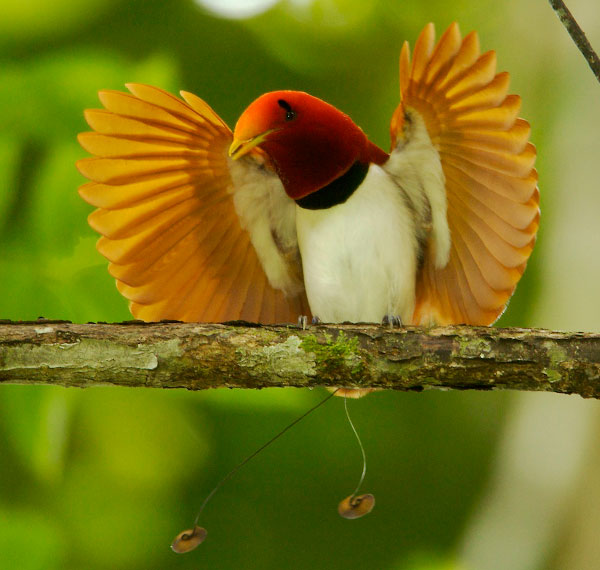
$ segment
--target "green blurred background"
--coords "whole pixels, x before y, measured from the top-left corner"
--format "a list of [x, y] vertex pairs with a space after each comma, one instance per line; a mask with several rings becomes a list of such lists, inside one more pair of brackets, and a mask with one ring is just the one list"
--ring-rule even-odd
[[[175, 534], [190, 524], [202, 499], [233, 465], [323, 396], [323, 391], [277, 390], [200, 393], [116, 388], [78, 389], [4, 386], [0, 387], [0, 570], [359, 568], [401, 570], [586, 570], [600, 567], [600, 471], [599, 404], [572, 397], [537, 394], [425, 392], [421, 394], [377, 393], [350, 405], [370, 459], [365, 489], [377, 495], [377, 506], [370, 516], [351, 522], [337, 516], [336, 503], [352, 491], [361, 469], [359, 451], [344, 417], [342, 400], [333, 400], [264, 453], [217, 494], [200, 521], [210, 530], [207, 541], [194, 553], [178, 557], [167, 547]], [[377, 143], [387, 149], [389, 119], [397, 103], [397, 59], [403, 39], [414, 41], [425, 22], [435, 21], [439, 35], [452, 20], [458, 20], [464, 33], [477, 28], [484, 49], [497, 49], [500, 68], [511, 71], [513, 90], [524, 97], [522, 115], [531, 121], [538, 152], [543, 214], [539, 240], [525, 276], [500, 324], [600, 331], [600, 252], [598, 160], [600, 147], [600, 87], [545, 0], [392, 2], [355, 0], [222, 1], [90, 0], [3, 0], [0, 13], [0, 319], [64, 318], [77, 322], [126, 320], [130, 315], [94, 245], [96, 237], [85, 222], [90, 209], [76, 194], [83, 181], [73, 163], [84, 156], [75, 135], [86, 128], [81, 111], [99, 106], [95, 92], [104, 88], [122, 89], [125, 82], [150, 83], [174, 92], [184, 88], [203, 97], [231, 126], [248, 103], [265, 91], [282, 88], [302, 89], [323, 98], [350, 114]], [[593, 44], [600, 47], [600, 4], [586, 0], [569, 2]]]

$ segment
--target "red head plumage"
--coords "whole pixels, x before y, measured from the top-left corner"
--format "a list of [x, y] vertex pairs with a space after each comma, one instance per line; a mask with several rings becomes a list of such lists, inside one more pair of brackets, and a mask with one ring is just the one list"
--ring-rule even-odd
[[295, 199], [299, 199], [325, 186], [344, 173], [356, 162], [381, 164], [387, 160], [388, 155], [368, 140], [365, 134], [347, 115], [320, 99], [303, 92], [291, 91], [277, 91], [262, 95], [246, 109], [237, 122], [230, 154], [235, 158], [241, 156], [257, 145], [262, 148], [271, 158], [289, 196]]

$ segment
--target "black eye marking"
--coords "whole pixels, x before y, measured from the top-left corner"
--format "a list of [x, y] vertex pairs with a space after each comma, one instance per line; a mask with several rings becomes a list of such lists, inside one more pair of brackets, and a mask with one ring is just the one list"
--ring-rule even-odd
[[278, 99], [278, 105], [285, 110], [286, 110], [286, 121], [290, 121], [292, 120], [296, 117], [296, 113], [295, 112], [291, 107], [288, 102], [282, 99]]
[[279, 99], [278, 101], [278, 105], [282, 108], [289, 112], [293, 111], [292, 110], [291, 107], [288, 102], [282, 99]]

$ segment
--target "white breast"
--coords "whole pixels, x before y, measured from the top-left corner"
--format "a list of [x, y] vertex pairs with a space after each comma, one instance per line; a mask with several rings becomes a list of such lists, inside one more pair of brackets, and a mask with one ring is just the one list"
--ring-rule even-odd
[[364, 181], [344, 204], [321, 210], [309, 210], [296, 206], [296, 223], [307, 294], [312, 313], [325, 322], [380, 322], [385, 315], [399, 315], [405, 324], [410, 322], [414, 310], [417, 257], [417, 242], [413, 216], [399, 187], [383, 169], [372, 164]]

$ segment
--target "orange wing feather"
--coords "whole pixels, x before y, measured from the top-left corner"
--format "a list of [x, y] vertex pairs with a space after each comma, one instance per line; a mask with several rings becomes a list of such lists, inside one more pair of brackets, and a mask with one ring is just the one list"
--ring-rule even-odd
[[520, 97], [508, 94], [509, 78], [508, 73], [497, 73], [495, 52], [480, 54], [478, 36], [472, 32], [462, 39], [457, 24], [451, 24], [435, 46], [434, 26], [429, 23], [416, 42], [412, 63], [407, 42], [402, 49], [400, 59], [400, 80], [401, 102], [392, 119], [391, 130], [393, 147], [401, 134], [406, 109], [416, 110], [424, 119], [432, 142], [439, 153], [446, 182], [447, 214], [451, 237], [451, 248], [448, 264], [443, 268], [436, 268], [434, 256], [429, 246], [417, 282], [417, 299], [413, 324], [441, 324], [462, 323], [478, 325], [491, 324], [502, 313], [522, 274], [534, 245], [539, 222], [539, 194], [535, 167], [536, 149], [529, 141], [530, 125], [519, 117]]
[[[270, 285], [248, 232], [242, 228], [232, 198], [233, 184], [228, 165], [227, 150], [232, 140], [231, 131], [208, 105], [195, 96], [185, 93], [183, 101], [159, 89], [143, 85], [127, 85], [132, 94], [104, 91], [99, 94], [105, 110], [86, 110], [86, 120], [95, 131], [79, 135], [80, 144], [95, 157], [78, 161], [78, 168], [91, 182], [80, 187], [80, 196], [98, 209], [89, 216], [89, 224], [102, 235], [96, 247], [110, 261], [109, 272], [115, 277], [119, 291], [131, 301], [130, 308], [135, 317], [148, 321], [171, 319], [187, 321], [220, 322], [237, 319], [267, 323], [295, 322], [298, 316], [310, 314], [304, 292], [290, 297]], [[249, 168], [258, 167], [249, 158]]]

